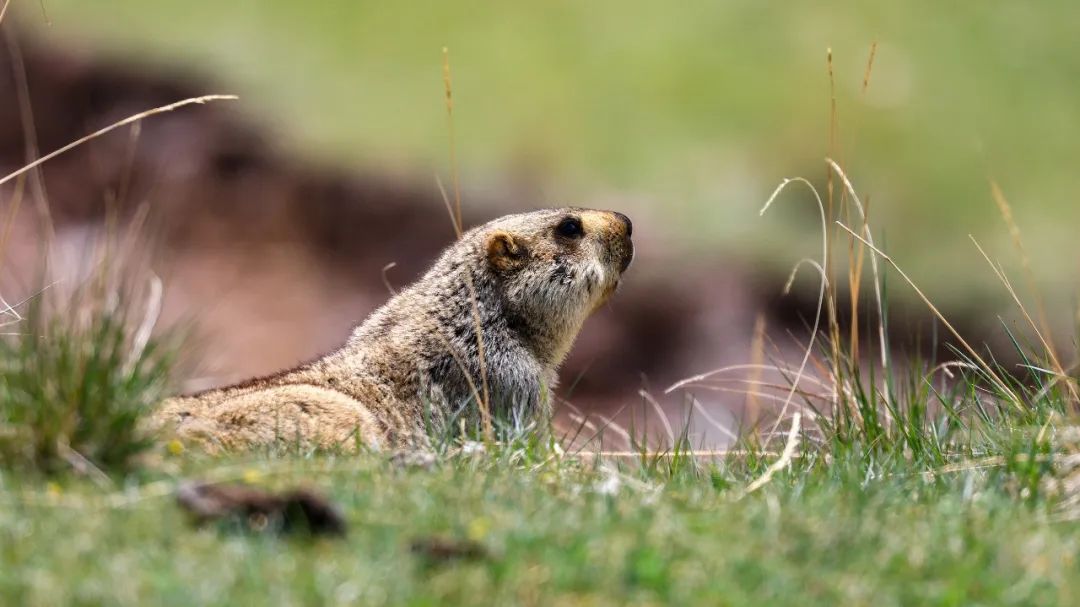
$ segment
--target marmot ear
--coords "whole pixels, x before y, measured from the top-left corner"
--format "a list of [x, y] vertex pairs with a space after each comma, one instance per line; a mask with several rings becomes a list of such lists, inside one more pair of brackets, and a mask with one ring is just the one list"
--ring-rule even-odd
[[497, 230], [487, 236], [485, 242], [485, 248], [488, 261], [496, 270], [505, 271], [516, 269], [524, 265], [526, 260], [526, 250], [522, 243], [516, 240], [513, 235], [505, 231]]

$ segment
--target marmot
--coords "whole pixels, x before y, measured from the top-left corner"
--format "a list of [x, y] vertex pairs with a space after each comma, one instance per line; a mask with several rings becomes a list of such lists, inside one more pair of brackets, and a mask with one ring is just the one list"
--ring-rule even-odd
[[227, 387], [166, 400], [153, 416], [155, 425], [173, 425], [179, 438], [198, 441], [212, 450], [244, 448], [282, 440], [323, 447], [364, 445], [375, 448], [405, 448], [426, 446], [432, 424], [481, 419], [478, 404], [486, 402], [491, 414], [530, 419], [550, 412], [550, 395], [557, 382], [557, 371], [586, 318], [612, 296], [634, 255], [631, 220], [622, 213], [574, 208], [561, 208], [504, 216], [467, 232], [446, 250], [421, 279], [393, 297], [355, 329], [343, 347], [319, 359], [290, 370]]

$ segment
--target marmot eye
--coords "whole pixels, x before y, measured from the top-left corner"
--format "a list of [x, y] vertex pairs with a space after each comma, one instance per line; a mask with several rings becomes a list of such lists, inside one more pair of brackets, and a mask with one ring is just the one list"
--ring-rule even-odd
[[556, 233], [561, 236], [569, 238], [580, 238], [584, 233], [582, 223], [577, 217], [566, 217], [556, 226]]

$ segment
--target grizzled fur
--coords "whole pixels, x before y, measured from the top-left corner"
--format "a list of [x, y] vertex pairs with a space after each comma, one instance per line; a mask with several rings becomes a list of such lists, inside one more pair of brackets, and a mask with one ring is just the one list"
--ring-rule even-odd
[[471, 230], [449, 247], [421, 279], [401, 292], [357, 327], [343, 347], [317, 360], [288, 371], [236, 385], [166, 401], [155, 415], [159, 425], [172, 425], [180, 437], [200, 441], [207, 447], [233, 449], [297, 438], [309, 444], [326, 446], [361, 443], [378, 447], [422, 446], [426, 440], [426, 423], [445, 421], [460, 413], [474, 420], [485, 393], [494, 414], [546, 414], [559, 367], [587, 316], [611, 297], [633, 256], [630, 219], [613, 212], [563, 208], [506, 216]]

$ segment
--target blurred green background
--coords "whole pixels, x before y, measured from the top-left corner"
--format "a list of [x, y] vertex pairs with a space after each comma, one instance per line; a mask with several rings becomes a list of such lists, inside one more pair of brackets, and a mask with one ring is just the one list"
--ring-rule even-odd
[[[783, 176], [804, 175], [822, 184], [829, 137], [829, 89], [825, 49], [833, 49], [840, 123], [840, 157], [861, 194], [872, 197], [872, 221], [901, 265], [940, 302], [956, 305], [1002, 291], [966, 236], [972, 232], [1013, 271], [1016, 259], [989, 192], [988, 178], [998, 180], [1015, 209], [1041, 280], [1061, 302], [1069, 303], [1080, 272], [1074, 234], [1080, 221], [1077, 161], [1080, 156], [1080, 54], [1076, 50], [1080, 2], [763, 2], [757, 1], [646, 3], [605, 0], [529, 3], [467, 1], [434, 3], [156, 0], [48, 0], [20, 3], [17, 18], [52, 43], [85, 48], [151, 67], [178, 67], [214, 78], [211, 92], [239, 93], [243, 107], [283, 140], [316, 160], [408, 172], [425, 181], [447, 170], [447, 130], [442, 88], [441, 48], [450, 47], [462, 181], [468, 190], [514, 178], [530, 182], [540, 198], [555, 204], [614, 199], [645, 218], [667, 246], [718, 251], [778, 269], [819, 250], [817, 214], [801, 191], [762, 220], [756, 212]], [[860, 93], [870, 44], [879, 43], [869, 91]]]

